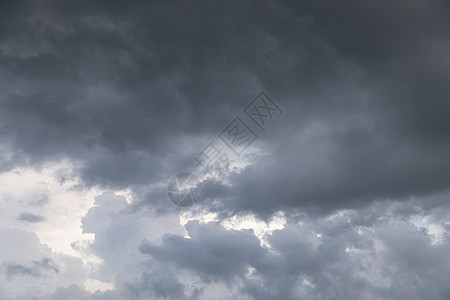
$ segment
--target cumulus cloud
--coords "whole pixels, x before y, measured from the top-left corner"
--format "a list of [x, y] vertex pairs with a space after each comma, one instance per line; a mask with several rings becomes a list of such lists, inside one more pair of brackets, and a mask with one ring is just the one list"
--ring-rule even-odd
[[[362, 209], [342, 210], [322, 216], [311, 216], [306, 212], [289, 215], [286, 224], [265, 234], [266, 243], [254, 233], [258, 231], [257, 222], [252, 223], [254, 228], [242, 229], [246, 221], [255, 217], [245, 216], [231, 225], [218, 216], [210, 217], [205, 211], [192, 215], [184, 227], [186, 232], [176, 232], [155, 236], [133, 230], [133, 242], [129, 242], [131, 224], [140, 224], [137, 229], [158, 226], [158, 220], [142, 219], [134, 214], [122, 214], [119, 218], [104, 210], [110, 218], [105, 228], [95, 232], [108, 232], [117, 238], [98, 238], [95, 242], [95, 249], [103, 253], [104, 263], [115, 276], [117, 289], [108, 293], [120, 299], [164, 299], [168, 298], [187, 299], [297, 299], [303, 297], [310, 299], [332, 299], [336, 298], [357, 299], [424, 299], [446, 299], [450, 291], [445, 283], [450, 271], [450, 264], [445, 253], [449, 252], [448, 225], [444, 230], [443, 238], [437, 239], [433, 232], [433, 225], [449, 221], [438, 212], [446, 209], [447, 204], [431, 211], [421, 207], [420, 201], [411, 200], [403, 203], [381, 201]], [[435, 221], [418, 227], [412, 220], [417, 214]], [[128, 251], [140, 250], [131, 256], [124, 257], [124, 245], [135, 244]], [[93, 213], [83, 221], [90, 222], [89, 218], [95, 218]], [[122, 275], [133, 270], [133, 275]], [[102, 195], [106, 199], [114, 195]]]

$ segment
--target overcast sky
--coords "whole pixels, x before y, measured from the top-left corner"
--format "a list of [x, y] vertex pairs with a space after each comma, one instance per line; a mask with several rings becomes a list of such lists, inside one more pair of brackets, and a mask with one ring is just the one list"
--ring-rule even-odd
[[[0, 1], [0, 300], [121, 299], [450, 299], [450, 39], [450, 3], [446, 0], [342, 0], [137, 1], [96, 0], [88, 1]], [[201, 197], [187, 193], [189, 203], [173, 204], [175, 174], [192, 174]], [[219, 169], [203, 169], [196, 160], [214, 146], [228, 162]]]

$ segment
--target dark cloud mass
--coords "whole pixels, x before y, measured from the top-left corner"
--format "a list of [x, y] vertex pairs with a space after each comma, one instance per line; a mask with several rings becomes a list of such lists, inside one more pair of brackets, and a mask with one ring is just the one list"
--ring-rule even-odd
[[[179, 1], [65, 1], [0, 1], [0, 174], [19, 168], [43, 169], [46, 164], [69, 160], [79, 181], [76, 188], [96, 188], [113, 191], [130, 190], [131, 204], [110, 192], [101, 195], [82, 220], [83, 233], [95, 234], [95, 240], [86, 251], [104, 260], [89, 276], [100, 282], [113, 282], [117, 289], [91, 293], [78, 284], [59, 284], [51, 292], [41, 293], [42, 299], [101, 299], [381, 299], [449, 299], [450, 291], [444, 280], [450, 276], [448, 195], [450, 188], [450, 4], [444, 0], [381, 0]], [[144, 210], [158, 220], [171, 214], [183, 214], [166, 197], [167, 180], [175, 174], [193, 169], [193, 157], [236, 116], [242, 117], [260, 137], [252, 146], [253, 155], [246, 165], [223, 180], [206, 182], [203, 200], [195, 209], [218, 217], [213, 221], [189, 220], [181, 232], [139, 220]], [[242, 111], [260, 91], [265, 91], [284, 109], [284, 116], [269, 123], [267, 132], [260, 131]], [[15, 281], [19, 276], [57, 275], [59, 269], [50, 261], [4, 262], [4, 275]], [[265, 234], [263, 243], [256, 228], [228, 228], [221, 222], [239, 216], [253, 216], [265, 224], [281, 211], [287, 220], [283, 227]], [[17, 220], [38, 226], [50, 217], [26, 212], [15, 214]], [[422, 227], [409, 221], [414, 215], [426, 223]], [[151, 226], [152, 239], [140, 226]], [[126, 270], [129, 263], [137, 269]]]
[[[189, 3], [179, 2], [125, 3], [96, 1], [79, 5], [49, 1], [39, 4], [19, 1], [4, 8], [1, 55], [3, 89], [1, 100], [2, 138], [11, 149], [2, 161], [5, 168], [30, 162], [34, 163], [66, 157], [81, 160], [84, 183], [120, 188], [146, 184], [167, 178], [187, 164], [192, 152], [202, 148], [199, 139], [213, 136], [260, 90], [266, 90], [289, 112], [265, 139], [273, 164], [274, 184], [287, 185], [287, 193], [277, 201], [294, 207], [313, 202], [326, 207], [337, 201], [370, 201], [375, 198], [439, 192], [448, 188], [449, 166], [449, 118], [447, 49], [448, 45], [448, 5], [438, 1], [388, 2], [346, 1], [342, 3], [309, 1], [293, 2], [287, 1], [254, 3], [250, 1], [209, 3], [200, 1]], [[238, 201], [250, 209], [256, 209], [255, 197], [246, 196]], [[257, 184], [259, 178], [251, 178]]]

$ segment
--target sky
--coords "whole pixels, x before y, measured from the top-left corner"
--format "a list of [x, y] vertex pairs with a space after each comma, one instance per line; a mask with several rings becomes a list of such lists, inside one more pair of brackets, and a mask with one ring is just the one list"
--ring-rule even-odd
[[142, 1], [93, 0], [89, 1], [0, 1], [0, 299], [8, 300], [223, 299], [450, 299], [450, 255], [450, 2], [443, 0], [341, 0]]

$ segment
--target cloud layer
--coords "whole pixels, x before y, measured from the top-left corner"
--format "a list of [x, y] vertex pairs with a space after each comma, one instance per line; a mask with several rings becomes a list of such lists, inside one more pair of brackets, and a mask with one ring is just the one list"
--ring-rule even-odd
[[[450, 276], [449, 248], [450, 126], [449, 5], [444, 0], [358, 1], [206, 1], [43, 1], [0, 2], [0, 239], [5, 246], [0, 252], [0, 298], [14, 299], [168, 299], [448, 299], [450, 292], [444, 279]], [[226, 150], [218, 135], [236, 117], [240, 117], [259, 136], [241, 158], [228, 151], [236, 169], [218, 180], [207, 180], [201, 204], [180, 210], [167, 199], [166, 183], [174, 175], [195, 170], [193, 157], [214, 139]], [[261, 91], [267, 92], [285, 112], [282, 117], [270, 122], [265, 133], [244, 114], [244, 108]]]

